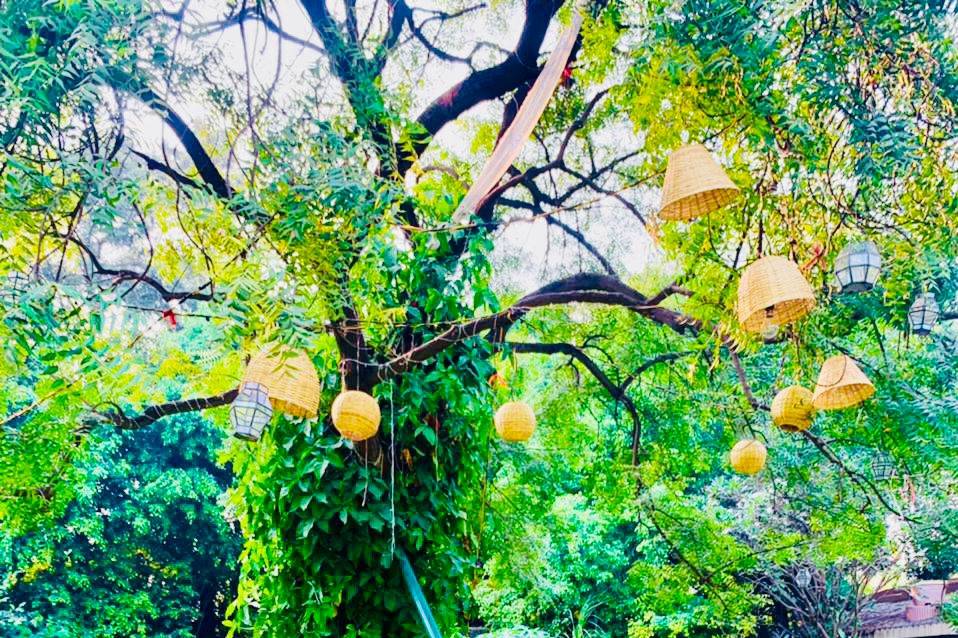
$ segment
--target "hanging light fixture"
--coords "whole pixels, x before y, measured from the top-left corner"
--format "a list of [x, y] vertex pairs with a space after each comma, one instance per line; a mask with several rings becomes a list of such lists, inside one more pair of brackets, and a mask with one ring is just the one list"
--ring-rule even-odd
[[812, 404], [813, 393], [807, 389], [797, 385], [788, 387], [777, 393], [772, 402], [770, 410], [773, 423], [787, 432], [799, 432], [810, 429], [815, 411]]
[[740, 193], [739, 189], [731, 180], [705, 147], [700, 144], [691, 144], [676, 149], [669, 158], [662, 191], [662, 200], [659, 214], [662, 219], [688, 221], [708, 214], [726, 205], [738, 197]]
[[497, 432], [502, 439], [509, 442], [519, 442], [528, 440], [532, 435], [536, 426], [536, 419], [534, 411], [527, 403], [520, 401], [512, 401], [504, 404], [497, 410], [494, 416], [494, 424]]
[[331, 416], [334, 427], [339, 431], [342, 436], [355, 442], [363, 441], [372, 437], [378, 432], [381, 419], [381, 412], [378, 404], [374, 397], [365, 392], [354, 390], [348, 390], [339, 394], [334, 401], [331, 408]]
[[734, 470], [740, 474], [751, 475], [757, 474], [765, 467], [767, 456], [767, 450], [764, 444], [757, 440], [753, 439], [744, 439], [736, 443], [730, 453], [730, 462]]
[[871, 464], [872, 473], [875, 480], [881, 481], [890, 479], [894, 477], [896, 473], [896, 468], [893, 459], [885, 452], [880, 452], [873, 457]]
[[775, 336], [779, 327], [796, 321], [808, 314], [816, 305], [815, 294], [796, 263], [780, 256], [768, 256], [757, 260], [745, 268], [739, 280], [736, 308], [740, 324], [746, 331]]
[[847, 244], [839, 254], [834, 263], [833, 271], [843, 293], [863, 292], [871, 289], [875, 284], [879, 276], [881, 265], [881, 257], [876, 244], [872, 240]]
[[795, 579], [796, 585], [801, 588], [807, 588], [811, 584], [812, 578], [812, 571], [807, 567], [802, 567], [796, 572]]
[[910, 327], [913, 333], [920, 336], [924, 336], [931, 333], [938, 320], [940, 312], [939, 306], [933, 294], [928, 292], [918, 295], [908, 312], [908, 319]]
[[247, 382], [242, 385], [230, 408], [229, 415], [235, 437], [251, 441], [258, 441], [264, 428], [269, 422], [272, 416], [273, 410], [269, 400], [267, 387], [254, 382]]
[[256, 383], [267, 389], [272, 406], [275, 410], [291, 416], [305, 418], [316, 418], [322, 388], [315, 368], [311, 360], [305, 352], [291, 349], [285, 346], [264, 349], [249, 361], [242, 383]]
[[819, 410], [835, 410], [850, 407], [861, 403], [871, 397], [876, 392], [873, 384], [850, 357], [842, 354], [833, 356], [825, 361], [820, 371], [812, 401], [813, 407]]

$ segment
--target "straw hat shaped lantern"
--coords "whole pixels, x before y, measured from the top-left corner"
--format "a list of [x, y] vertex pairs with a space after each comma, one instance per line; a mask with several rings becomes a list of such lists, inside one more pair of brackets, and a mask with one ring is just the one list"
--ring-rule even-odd
[[797, 432], [806, 430], [811, 426], [814, 415], [814, 408], [812, 404], [813, 393], [807, 389], [797, 385], [793, 385], [782, 390], [774, 398], [771, 407], [771, 415], [774, 424], [787, 432]]
[[500, 437], [509, 442], [520, 442], [528, 440], [532, 435], [536, 426], [536, 419], [534, 411], [527, 403], [520, 401], [512, 401], [504, 404], [497, 410], [494, 416], [494, 423], [496, 430]]
[[357, 442], [369, 439], [378, 432], [381, 419], [381, 412], [377, 401], [370, 394], [357, 390], [347, 390], [339, 394], [334, 401], [331, 408], [331, 416], [334, 426], [343, 437]]
[[822, 410], [833, 410], [847, 408], [858, 404], [870, 398], [875, 393], [875, 388], [871, 382], [851, 358], [845, 355], [835, 355], [826, 360], [821, 368], [812, 401], [814, 408]]
[[739, 189], [729, 178], [705, 147], [700, 144], [690, 144], [677, 149], [670, 156], [663, 185], [661, 206], [659, 214], [662, 219], [687, 221], [706, 215], [728, 204], [739, 196]]
[[922, 293], [915, 300], [908, 312], [908, 317], [909, 325], [913, 333], [920, 336], [925, 336], [931, 333], [939, 318], [940, 314], [940, 309], [938, 304], [934, 295], [930, 293]]
[[767, 334], [771, 328], [776, 328], [796, 321], [808, 314], [817, 305], [814, 292], [796, 264], [787, 258], [779, 256], [767, 256], [759, 259], [746, 267], [740, 278], [737, 299], [737, 311], [740, 324], [746, 331]]
[[765, 467], [767, 456], [767, 450], [764, 444], [757, 440], [753, 439], [745, 439], [736, 443], [732, 449], [730, 455], [730, 460], [732, 468], [738, 473], [748, 475], [753, 475], [759, 472]]
[[265, 349], [252, 358], [247, 367], [242, 384], [258, 384], [266, 390], [273, 409], [291, 416], [307, 418], [317, 417], [321, 387], [315, 367], [305, 352], [281, 346]]

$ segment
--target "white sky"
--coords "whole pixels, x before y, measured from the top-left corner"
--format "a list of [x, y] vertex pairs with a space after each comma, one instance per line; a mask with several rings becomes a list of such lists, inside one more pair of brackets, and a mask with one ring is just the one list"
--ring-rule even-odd
[[[326, 73], [318, 76], [314, 70], [323, 57], [314, 50], [281, 39], [256, 21], [248, 21], [244, 26], [247, 44], [245, 54], [241, 29], [237, 25], [195, 41], [184, 34], [177, 41], [177, 55], [196, 60], [205, 48], [218, 48], [228, 70], [245, 76], [248, 67], [252, 95], [270, 94], [274, 104], [287, 108], [307, 88], [312, 92], [320, 85], [320, 93], [334, 103], [339, 91], [337, 80]], [[541, 220], [531, 223], [512, 223], [496, 237], [497, 287], [525, 291], [564, 275], [584, 270], [597, 271], [599, 267], [572, 238]], [[573, 226], [578, 223], [590, 241], [613, 262], [620, 276], [627, 277], [662, 259], [638, 220], [614, 200], [608, 199], [592, 212], [563, 212], [560, 219]], [[420, 46], [406, 45], [406, 53], [388, 66], [384, 75], [388, 87], [412, 86], [410, 116], [420, 112], [430, 101], [471, 72], [466, 65], [411, 59]], [[516, 2], [493, 2], [493, 8], [476, 12], [458, 22], [473, 30], [452, 34], [452, 39], [442, 41], [443, 48], [453, 54], [468, 55], [478, 40], [490, 40], [510, 50], [517, 40], [524, 13]], [[143, 110], [138, 118], [130, 118], [138, 147], [157, 152], [163, 147], [186, 168], [191, 164], [170, 131], [153, 115]], [[275, 0], [280, 22], [285, 31], [312, 44], [321, 45], [298, 0]], [[433, 162], [440, 151], [468, 158], [472, 139], [463, 123], [452, 123], [442, 130], [430, 147]], [[176, 108], [202, 136], [216, 136], [218, 123], [200, 101], [188, 103], [171, 98]], [[212, 0], [193, 0], [189, 5], [189, 24], [215, 23], [225, 17], [224, 3]], [[501, 106], [494, 101], [475, 108], [460, 120], [498, 119]], [[641, 207], [650, 219], [654, 215], [658, 193], [641, 193]], [[219, 162], [234, 184], [240, 183], [236, 159]], [[454, 9], [460, 4], [424, 1], [415, 3], [416, 7]], [[478, 60], [491, 65], [501, 59], [502, 53], [485, 49]], [[373, 0], [358, 0], [359, 16], [369, 13]], [[550, 30], [545, 51], [549, 51], [560, 27], [557, 22]], [[166, 9], [178, 10], [180, 2], [167, 2]]]

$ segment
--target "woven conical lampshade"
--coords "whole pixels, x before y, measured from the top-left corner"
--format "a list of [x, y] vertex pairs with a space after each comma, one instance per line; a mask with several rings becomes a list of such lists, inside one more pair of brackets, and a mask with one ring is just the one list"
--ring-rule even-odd
[[797, 385], [793, 385], [782, 390], [774, 398], [771, 407], [771, 415], [774, 424], [786, 431], [795, 432], [806, 430], [810, 427], [814, 416], [814, 409], [812, 403], [813, 393], [807, 389]]
[[826, 360], [821, 369], [813, 397], [813, 405], [816, 409], [827, 410], [841, 409], [859, 404], [873, 395], [875, 390], [873, 385], [852, 359], [844, 355], [835, 355]]
[[242, 383], [258, 383], [267, 389], [270, 402], [275, 410], [297, 417], [313, 418], [317, 416], [321, 387], [316, 370], [312, 362], [304, 352], [283, 347], [264, 349], [250, 360]]
[[659, 216], [667, 220], [690, 220], [703, 216], [724, 206], [739, 196], [739, 189], [729, 178], [705, 147], [700, 144], [691, 144], [679, 148], [673, 152], [669, 159], [662, 192], [662, 200]]
[[794, 322], [808, 314], [816, 306], [816, 300], [813, 290], [796, 264], [783, 256], [769, 256], [757, 260], [745, 268], [739, 281], [737, 303], [738, 320], [744, 329], [751, 332], [762, 332], [770, 323], [779, 326]]

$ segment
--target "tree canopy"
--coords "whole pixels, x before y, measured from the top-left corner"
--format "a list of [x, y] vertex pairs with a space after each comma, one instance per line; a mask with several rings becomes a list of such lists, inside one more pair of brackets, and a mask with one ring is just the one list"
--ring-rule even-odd
[[[83, 601], [63, 601], [71, 558], [49, 554], [105, 533], [83, 510], [97, 482], [134, 480], [152, 464], [178, 467], [177, 453], [202, 458], [164, 485], [157, 503], [119, 497], [131, 529], [116, 530], [110, 551], [159, 551], [156, 543], [184, 544], [186, 531], [210, 550], [154, 560], [157, 570], [206, 570], [169, 587], [230, 589], [224, 629], [234, 636], [422, 636], [397, 556], [406, 552], [443, 635], [464, 635], [470, 625], [575, 636], [743, 636], [786, 628], [797, 636], [856, 635], [861, 596], [903, 574], [944, 577], [955, 570], [956, 359], [951, 307], [956, 293], [956, 6], [944, 1], [606, 0], [504, 0], [491, 3], [328, 0], [0, 0], [0, 272], [5, 278], [2, 297], [0, 520], [7, 547], [35, 547], [33, 561], [4, 568], [18, 580], [26, 568], [50, 602], [26, 605], [53, 635], [84, 635], [66, 620]], [[257, 443], [228, 438], [228, 412], [250, 354], [283, 345], [307, 352], [324, 385], [317, 419], [276, 414]], [[764, 334], [746, 332], [735, 315], [742, 268], [772, 254], [799, 266], [818, 303], [806, 319]], [[705, 145], [741, 191], [738, 200], [694, 222], [664, 221], [656, 213], [669, 154], [689, 141]], [[853, 409], [820, 412], [810, 430], [789, 434], [770, 423], [771, 398], [789, 384], [813, 388], [822, 362], [836, 353], [850, 356], [875, 385], [875, 396]], [[557, 88], [516, 160], [472, 208], [459, 205], [504, 135], [537, 95], [534, 85], [562, 33], [583, 18]], [[378, 436], [353, 444], [334, 429], [328, 407], [343, 388], [371, 393], [383, 412]], [[832, 267], [844, 245], [875, 241], [883, 259], [878, 285], [868, 292], [841, 294]], [[539, 428], [525, 446], [498, 440], [491, 415], [502, 402], [522, 398], [535, 408]], [[742, 438], [762, 440], [770, 452], [766, 470], [750, 478], [731, 471], [728, 452]], [[84, 574], [135, 590], [151, 561], [108, 569], [84, 546]], [[943, 310], [930, 336], [910, 331], [907, 310], [921, 293], [932, 293]], [[226, 509], [243, 534], [233, 573], [230, 534], [213, 513], [227, 481]], [[127, 620], [90, 611], [101, 635], [131, 635]], [[185, 604], [170, 635], [197, 621]], [[146, 616], [163, 598], [129, 604]], [[797, 573], [812, 573], [814, 602]]]

